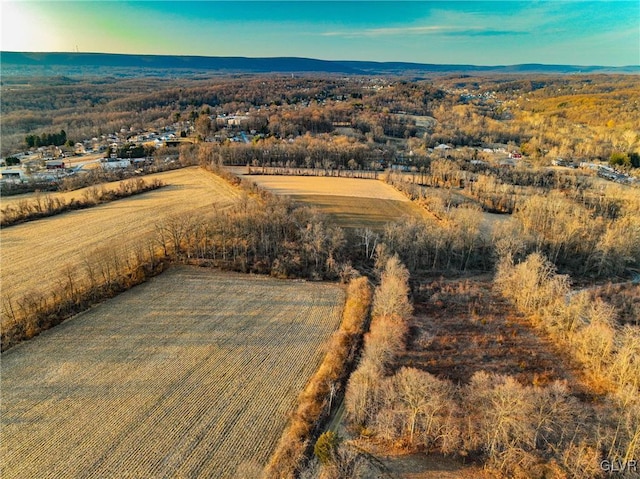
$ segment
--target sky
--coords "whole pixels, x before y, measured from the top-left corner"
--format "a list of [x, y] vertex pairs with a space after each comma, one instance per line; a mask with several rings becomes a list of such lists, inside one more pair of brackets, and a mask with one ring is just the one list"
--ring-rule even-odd
[[502, 65], [531, 63], [618, 66], [640, 64], [640, 0], [611, 0], [581, 1], [573, 0], [489, 1], [349, 1], [176, 1], [2, 1], [0, 13], [2, 27], [0, 49], [4, 51], [37, 51], [264, 57], [290, 56], [334, 60], [394, 61], [447, 64]]

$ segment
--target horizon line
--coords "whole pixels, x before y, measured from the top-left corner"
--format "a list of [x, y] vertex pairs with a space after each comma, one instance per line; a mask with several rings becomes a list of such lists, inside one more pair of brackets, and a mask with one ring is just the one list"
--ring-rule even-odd
[[266, 60], [273, 59], [293, 59], [335, 63], [345, 63], [343, 62], [358, 63], [394, 64], [452, 66], [461, 67], [476, 67], [499, 68], [522, 66], [547, 66], [551, 67], [556, 66], [581, 68], [579, 67], [592, 68], [640, 68], [640, 64], [612, 65], [591, 64], [551, 63], [529, 62], [506, 64], [483, 64], [461, 63], [426, 63], [414, 61], [390, 60], [366, 60], [344, 59], [326, 59], [310, 57], [290, 56], [276, 56], [254, 57], [235, 55], [208, 55], [184, 54], [140, 53], [105, 52], [85, 51], [29, 51], [7, 50], [0, 49], [0, 55], [4, 53], [27, 54], [54, 54], [77, 55], [113, 55], [133, 57], [135, 56], [154, 57], [176, 57], [199, 58], [226, 59]]

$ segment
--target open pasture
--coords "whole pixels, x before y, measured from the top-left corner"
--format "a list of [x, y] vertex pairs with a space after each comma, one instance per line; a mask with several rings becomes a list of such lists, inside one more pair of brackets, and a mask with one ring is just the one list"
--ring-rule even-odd
[[253, 175], [244, 177], [275, 194], [286, 195], [297, 201], [316, 207], [322, 212], [330, 216], [340, 227], [381, 229], [385, 223], [395, 221], [404, 215], [423, 217], [424, 213], [401, 193], [380, 180], [330, 177], [282, 176]]
[[231, 478], [242, 463], [264, 466], [274, 448], [300, 393], [322, 359], [323, 344], [338, 326], [345, 297], [342, 288], [326, 284], [279, 280], [179, 266], [6, 352], [2, 358], [2, 478], [159, 477], [202, 477]]
[[175, 217], [193, 215], [205, 216], [215, 208], [223, 208], [233, 204], [240, 195], [239, 191], [217, 176], [195, 167], [151, 175], [146, 179], [158, 178], [169, 186], [154, 191], [83, 210], [76, 211], [2, 229], [0, 233], [2, 252], [0, 263], [1, 269], [2, 295], [15, 301], [29, 293], [38, 292], [45, 293], [59, 287], [64, 280], [67, 268], [81, 269], [86, 262], [93, 263], [100, 251], [113, 250], [126, 253], [153, 236], [156, 225]]

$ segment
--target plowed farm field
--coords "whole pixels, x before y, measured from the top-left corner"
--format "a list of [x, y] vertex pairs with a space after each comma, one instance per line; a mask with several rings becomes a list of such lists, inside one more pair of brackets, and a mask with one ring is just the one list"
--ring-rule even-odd
[[2, 354], [1, 454], [3, 479], [16, 478], [172, 477], [193, 478], [233, 478], [239, 465], [264, 466], [275, 447], [298, 396], [322, 359], [324, 344], [339, 324], [344, 300], [343, 290], [335, 285], [281, 280], [178, 266]]
[[[144, 177], [149, 181], [156, 177], [168, 185], [164, 188], [87, 209], [67, 213], [2, 229], [0, 235], [2, 253], [0, 259], [0, 278], [2, 285], [2, 295], [17, 300], [34, 291], [45, 293], [58, 287], [64, 278], [64, 270], [68, 267], [79, 267], [86, 262], [92, 263], [101, 250], [114, 249], [124, 253], [153, 236], [156, 225], [173, 217], [189, 215], [204, 216], [215, 208], [224, 208], [234, 203], [240, 197], [240, 192], [218, 176], [196, 167], [192, 167]], [[80, 195], [78, 191], [64, 195]]]
[[[349, 228], [365, 228], [382, 229], [386, 223], [395, 221], [405, 215], [410, 216], [424, 217], [425, 213], [402, 194], [389, 185], [379, 180], [331, 177], [284, 176], [255, 175], [240, 175], [275, 194], [290, 196], [293, 200], [316, 207], [335, 221], [338, 226]], [[235, 169], [236, 174], [241, 173], [242, 169]]]

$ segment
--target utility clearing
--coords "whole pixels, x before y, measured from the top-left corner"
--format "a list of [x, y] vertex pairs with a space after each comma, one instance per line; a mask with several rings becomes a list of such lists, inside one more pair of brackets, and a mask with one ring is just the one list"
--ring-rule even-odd
[[161, 477], [200, 477], [233, 478], [239, 466], [264, 466], [282, 433], [299, 393], [321, 362], [326, 341], [339, 325], [344, 301], [344, 290], [336, 285], [285, 280], [220, 272], [192, 267], [176, 267], [146, 283], [132, 289], [6, 352], [2, 358], [2, 472], [2, 478]]

